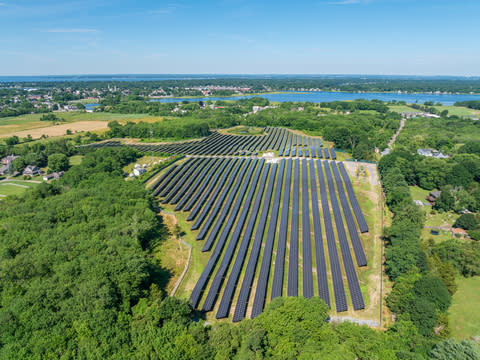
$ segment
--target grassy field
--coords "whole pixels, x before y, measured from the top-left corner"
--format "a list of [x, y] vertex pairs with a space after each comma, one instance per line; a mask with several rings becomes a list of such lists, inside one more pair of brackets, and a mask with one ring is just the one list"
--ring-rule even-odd
[[460, 277], [456, 279], [458, 290], [454, 295], [451, 307], [449, 309], [449, 321], [453, 336], [458, 340], [475, 336], [480, 336], [480, 309], [478, 305], [480, 304], [480, 276], [468, 278]]
[[[435, 243], [438, 243], [449, 240], [454, 239], [454, 237], [449, 231], [445, 230], [429, 229], [425, 228], [423, 229], [422, 230], [422, 239], [425, 240], [433, 239]], [[435, 235], [431, 234], [430, 230], [439, 231], [439, 235]]]
[[[54, 125], [48, 121], [40, 121], [42, 114], [29, 114], [13, 117], [0, 118], [0, 137], [12, 136], [20, 132], [28, 131], [36, 129], [41, 129], [45, 135], [50, 135], [48, 130], [52, 131], [54, 127], [79, 122], [92, 122], [94, 121], [98, 123], [116, 120], [120, 122], [132, 121], [137, 122], [142, 121], [151, 122], [160, 121], [163, 119], [159, 117], [150, 116], [147, 114], [117, 114], [100, 112], [90, 113], [76, 111], [77, 112], [54, 113], [60, 118], [64, 119], [66, 121], [58, 123], [61, 125]], [[82, 129], [73, 127], [71, 131], [82, 131]], [[25, 136], [27, 135], [21, 132], [19, 136]], [[61, 135], [65, 134], [65, 129]], [[86, 129], [90, 131], [95, 129]]]
[[70, 166], [79, 165], [80, 165], [81, 162], [84, 156], [82, 155], [74, 155], [69, 158], [69, 162]]
[[[441, 111], [448, 110], [448, 115], [465, 116], [480, 116], [480, 110], [470, 109], [466, 107], [456, 106], [451, 105], [449, 106], [436, 106], [435, 104], [434, 108], [441, 112]], [[389, 110], [395, 112], [401, 113], [402, 112], [418, 112], [422, 110], [415, 109], [407, 105], [389, 105]]]
[[239, 135], [260, 135], [264, 134], [264, 133], [262, 128], [245, 126], [235, 126], [237, 127], [230, 128], [227, 132], [228, 134]]
[[390, 111], [395, 112], [401, 113], [402, 112], [412, 112], [419, 111], [407, 105], [388, 105]]
[[426, 200], [427, 195], [428, 196], [430, 191], [426, 190], [423, 189], [417, 186], [410, 186], [410, 192], [413, 200], [420, 200], [423, 202], [427, 201]]
[[39, 184], [20, 180], [9, 180], [0, 183], [0, 199], [10, 195], [20, 195], [24, 193], [27, 189], [32, 188], [38, 185]]
[[460, 216], [457, 214], [452, 211], [440, 213], [440, 212], [433, 211], [432, 212], [430, 208], [426, 208], [426, 219], [425, 226], [451, 227], [456, 220]]
[[166, 226], [167, 232], [165, 235], [165, 239], [154, 249], [153, 253], [155, 258], [159, 260], [161, 265], [170, 275], [169, 280], [166, 286], [167, 293], [170, 294], [179, 278], [184, 268], [188, 258], [188, 248], [180, 242], [179, 238], [178, 238], [173, 235], [174, 231], [175, 221], [174, 215], [166, 214], [162, 213], [161, 217], [163, 222]]
[[471, 109], [466, 107], [454, 106], [433, 106], [440, 111], [448, 110], [448, 114], [450, 115], [463, 116], [480, 116], [480, 110]]

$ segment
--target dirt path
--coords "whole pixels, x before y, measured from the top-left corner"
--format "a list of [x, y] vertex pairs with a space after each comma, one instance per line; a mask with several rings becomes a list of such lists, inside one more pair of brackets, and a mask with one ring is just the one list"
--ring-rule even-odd
[[[186, 242], [179, 236], [179, 241], [189, 249], [187, 261], [183, 270], [179, 278], [175, 284], [174, 287], [169, 295], [174, 296], [187, 272], [190, 264], [192, 249], [191, 245]], [[170, 216], [172, 216], [174, 220], [174, 224], [178, 224], [178, 221], [174, 213], [171, 213], [167, 211], [163, 210], [160, 213]]]
[[403, 118], [402, 117], [400, 125], [397, 131], [393, 136], [389, 142], [388, 144], [388, 148], [392, 148], [390, 147], [394, 144], [396, 140], [398, 135], [399, 135], [405, 124], [405, 119]]

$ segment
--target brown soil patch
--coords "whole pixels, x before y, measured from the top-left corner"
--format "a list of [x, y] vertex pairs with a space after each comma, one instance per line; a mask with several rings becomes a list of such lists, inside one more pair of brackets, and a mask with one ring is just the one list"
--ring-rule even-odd
[[72, 133], [78, 132], [87, 131], [103, 130], [108, 128], [108, 122], [104, 121], [78, 121], [80, 122], [69, 123], [58, 125], [51, 126], [28, 130], [19, 131], [11, 133], [5, 134], [1, 134], [0, 137], [9, 137], [15, 135], [19, 137], [26, 137], [30, 135], [35, 139], [40, 138], [43, 134], [50, 137], [61, 136], [65, 135], [68, 129], [72, 131]]

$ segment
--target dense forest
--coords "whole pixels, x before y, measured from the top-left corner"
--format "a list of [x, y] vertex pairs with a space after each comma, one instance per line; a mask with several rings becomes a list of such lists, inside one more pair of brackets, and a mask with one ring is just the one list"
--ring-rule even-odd
[[[439, 323], [444, 324], [443, 314], [450, 302], [451, 284], [447, 281], [449, 272], [431, 268], [415, 240], [416, 232], [409, 233], [411, 246], [406, 250], [411, 256], [399, 256], [408, 263], [396, 264], [389, 260], [388, 271], [396, 283], [388, 304], [402, 314], [394, 325], [384, 333], [350, 323], [334, 324], [328, 322], [328, 308], [320, 298], [279, 298], [272, 302], [260, 316], [236, 325], [228, 323], [208, 324], [184, 301], [165, 295], [164, 288], [170, 275], [151, 254], [153, 249], [169, 235], [159, 216], [153, 198], [140, 181], [125, 181], [122, 176], [124, 165], [135, 160], [139, 155], [130, 148], [97, 150], [87, 153], [81, 164], [71, 167], [61, 180], [27, 191], [21, 198], [13, 197], [0, 201], [0, 359], [76, 358], [93, 359], [296, 359], [300, 358], [345, 359], [480, 359], [475, 346], [471, 341], [458, 342], [448, 338], [447, 329], [437, 333], [432, 330]], [[419, 226], [421, 219], [403, 202], [395, 207], [389, 197], [389, 203], [395, 210], [394, 227]], [[392, 245], [403, 240], [392, 229], [389, 233]], [[383, 174], [387, 196], [390, 192], [386, 169]], [[435, 248], [433, 252], [441, 259], [445, 249]], [[408, 292], [399, 292], [402, 285]]]

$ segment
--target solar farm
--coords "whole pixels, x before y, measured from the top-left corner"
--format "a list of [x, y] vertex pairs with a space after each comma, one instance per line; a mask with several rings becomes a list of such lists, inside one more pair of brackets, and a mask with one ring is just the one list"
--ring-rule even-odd
[[[227, 155], [246, 156], [256, 156], [260, 151], [271, 150], [278, 151], [278, 156], [293, 157], [303, 157], [322, 158], [335, 160], [337, 156], [334, 149], [325, 147], [320, 139], [296, 134], [284, 128], [276, 128], [268, 127], [264, 129], [264, 134], [256, 136], [244, 136], [223, 134], [217, 131], [213, 131], [211, 135], [199, 140], [181, 142], [158, 144], [144, 144], [134, 143], [125, 145], [130, 146], [142, 152], [150, 152], [166, 154], [201, 155], [223, 156]], [[109, 140], [109, 141], [92, 144], [87, 146], [96, 148], [105, 147], [116, 147], [124, 145], [118, 140]]]
[[[335, 150], [324, 147], [319, 138], [299, 135], [282, 128], [264, 128], [264, 135], [227, 135], [216, 132], [201, 140], [157, 145], [129, 144], [141, 151], [185, 155], [180, 160], [173, 163], [153, 177], [148, 185], [161, 205], [182, 215], [205, 260], [188, 293], [192, 305], [218, 319], [229, 318], [236, 322], [248, 317], [253, 318], [261, 314], [266, 304], [277, 297], [286, 296], [321, 297], [336, 313], [358, 311], [366, 307], [358, 272], [369, 265], [361, 234], [368, 233], [369, 229], [344, 163], [336, 160]], [[92, 145], [96, 147], [121, 145], [117, 140]], [[259, 155], [268, 151], [274, 151], [275, 156], [263, 157]]]

